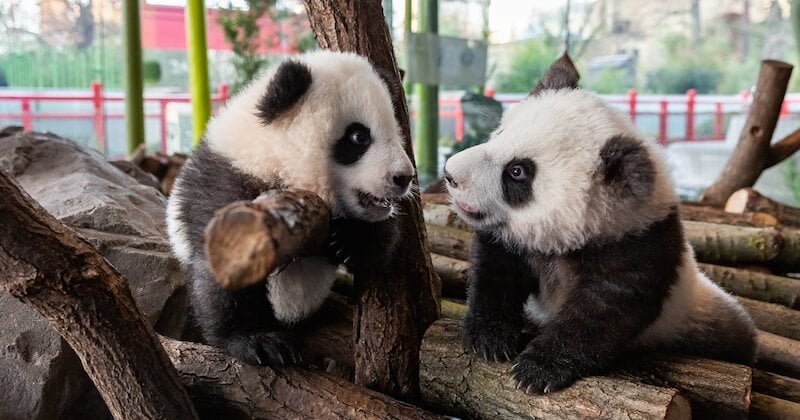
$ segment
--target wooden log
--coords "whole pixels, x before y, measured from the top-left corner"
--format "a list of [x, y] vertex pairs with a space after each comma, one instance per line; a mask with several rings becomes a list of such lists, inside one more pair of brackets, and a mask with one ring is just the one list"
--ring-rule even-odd
[[800, 309], [800, 281], [790, 278], [761, 273], [753, 271], [709, 264], [699, 263], [699, 268], [715, 282], [733, 294], [761, 301], [780, 304], [793, 309]]
[[800, 129], [796, 129], [796, 130], [771, 145], [767, 163], [767, 167], [771, 167], [779, 163], [792, 155], [797, 151], [800, 150]]
[[725, 211], [734, 214], [744, 214], [750, 212], [756, 212], [773, 216], [782, 224], [796, 226], [800, 226], [800, 208], [790, 206], [779, 203], [768, 198], [751, 188], [744, 188], [735, 192], [730, 196], [725, 204]]
[[783, 62], [772, 60], [763, 60], [761, 66], [754, 96], [739, 141], [722, 171], [716, 180], [700, 197], [701, 202], [721, 207], [732, 193], [741, 188], [753, 186], [769, 162], [770, 144], [779, 115], [793, 66]]
[[758, 369], [753, 369], [753, 383], [752, 390], [761, 394], [767, 395], [796, 403], [800, 403], [800, 380], [793, 378], [776, 374]]
[[750, 419], [770, 419], [768, 420], [784, 419], [788, 420], [795, 419], [800, 419], [800, 404], [759, 393], [753, 393], [752, 398], [752, 407], [750, 415]]
[[230, 204], [217, 211], [205, 229], [204, 242], [210, 270], [221, 287], [232, 289], [244, 288], [267, 280], [269, 274], [304, 253], [319, 250], [323, 247], [328, 236], [330, 213], [324, 201], [313, 192], [297, 189], [288, 189], [263, 194], [251, 202], [242, 201]]
[[[412, 188], [417, 192], [403, 202], [398, 223], [402, 248], [387, 260], [386, 267], [380, 270], [362, 270], [354, 273], [359, 308], [355, 323], [355, 379], [357, 383], [404, 400], [415, 400], [419, 394], [419, 346], [424, 333], [430, 324], [440, 316], [438, 303], [441, 287], [433, 271], [425, 239], [426, 233], [418, 191], [418, 182], [415, 177]], [[384, 77], [393, 101], [396, 119], [400, 126], [406, 152], [413, 163], [414, 159], [411, 143], [408, 112], [394, 55], [392, 40], [384, 19], [381, 0], [305, 0], [306, 8], [310, 24], [320, 48], [357, 53], [367, 58]]]
[[457, 321], [442, 318], [429, 328], [424, 338], [421, 353], [421, 367], [420, 376], [423, 401], [435, 409], [469, 418], [503, 419], [522, 418], [691, 418], [691, 412], [688, 402], [676, 389], [653, 386], [627, 380], [602, 377], [594, 377], [583, 379], [565, 390], [545, 395], [528, 395], [516, 389], [510, 379], [511, 363], [489, 363], [482, 361], [463, 349], [459, 335], [460, 327]]
[[442, 294], [446, 296], [461, 298], [466, 298], [466, 291], [468, 275], [470, 267], [469, 263], [465, 261], [433, 253], [432, 252], [431, 257], [434, 270], [440, 278], [442, 282]]
[[736, 298], [749, 312], [759, 329], [775, 334], [795, 340], [800, 340], [800, 311], [787, 308], [781, 305], [763, 302], [742, 297]]
[[778, 218], [768, 213], [756, 212], [750, 212], [730, 213], [718, 208], [710, 206], [687, 203], [681, 203], [680, 208], [680, 215], [682, 220], [741, 226], [762, 227], [770, 227], [777, 226], [779, 222]]
[[275, 370], [268, 367], [248, 365], [232, 358], [219, 349], [199, 344], [178, 341], [162, 337], [162, 343], [190, 394], [203, 412], [212, 412], [216, 418], [343, 418], [354, 419], [443, 419], [443, 417], [364, 388], [332, 375], [295, 368]]
[[[447, 226], [463, 230], [470, 231], [471, 229], [464, 221], [459, 218], [457, 214], [453, 211], [449, 205], [435, 202], [423, 202], [423, 209], [424, 219], [426, 223], [441, 226]], [[423, 196], [423, 201], [426, 196], [430, 196], [430, 194]]]
[[442, 226], [431, 224], [427, 224], [428, 238], [432, 252], [452, 258], [468, 261], [470, 256], [472, 240], [472, 233], [467, 231], [447, 226]]
[[0, 284], [12, 295], [35, 308], [62, 336], [77, 354], [85, 370], [99, 391], [114, 418], [154, 418], [190, 419], [198, 418], [188, 395], [148, 321], [135, 303], [126, 281], [103, 257], [97, 250], [48, 213], [4, 173], [0, 171], [0, 236]]
[[757, 356], [755, 366], [761, 369], [795, 378], [800, 378], [800, 342], [764, 331], [758, 331], [758, 345]]

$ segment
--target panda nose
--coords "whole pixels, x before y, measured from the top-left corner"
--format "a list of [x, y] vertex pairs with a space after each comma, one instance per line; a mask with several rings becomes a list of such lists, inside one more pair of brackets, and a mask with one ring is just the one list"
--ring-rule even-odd
[[453, 178], [447, 170], [445, 168], [444, 173], [444, 177], [449, 186], [453, 188], [457, 188], [458, 184]]
[[412, 175], [395, 175], [392, 179], [394, 185], [402, 189], [403, 189], [407, 188], [410, 183], [412, 179]]

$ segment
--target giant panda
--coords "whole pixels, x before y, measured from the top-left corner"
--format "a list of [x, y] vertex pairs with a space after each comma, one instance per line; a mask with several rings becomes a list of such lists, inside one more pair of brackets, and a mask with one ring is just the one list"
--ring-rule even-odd
[[[193, 315], [207, 342], [248, 363], [277, 365], [299, 362], [298, 344], [290, 328], [315, 312], [329, 293], [339, 261], [351, 268], [359, 264], [378, 266], [388, 259], [397, 241], [396, 216], [399, 202], [409, 194], [414, 168], [405, 151], [387, 85], [381, 76], [364, 57], [349, 53], [318, 51], [294, 57], [276, 66], [241, 91], [209, 122], [202, 142], [185, 165], [176, 181], [168, 203], [167, 222], [171, 248], [187, 272], [190, 284], [190, 301]], [[252, 200], [264, 192], [289, 187], [310, 190], [322, 197], [333, 213], [331, 251], [328, 255], [305, 256], [269, 277], [265, 285], [227, 291], [219, 287], [209, 271], [203, 245], [204, 229], [217, 209], [238, 200]]]
[[[463, 338], [466, 347], [487, 361], [514, 360], [512, 375], [517, 387], [528, 392], [545, 393], [564, 388], [580, 378], [604, 372], [630, 355], [643, 350], [674, 351], [746, 364], [752, 362], [756, 346], [754, 323], [742, 306], [699, 271], [692, 250], [684, 236], [678, 210], [679, 202], [667, 173], [658, 145], [645, 139], [629, 120], [591, 93], [577, 89], [577, 73], [566, 55], [554, 64], [528, 98], [506, 112], [501, 123], [487, 142], [454, 155], [445, 163], [445, 179], [456, 214], [475, 229]], [[525, 339], [521, 333], [525, 324], [532, 324], [534, 335]]]

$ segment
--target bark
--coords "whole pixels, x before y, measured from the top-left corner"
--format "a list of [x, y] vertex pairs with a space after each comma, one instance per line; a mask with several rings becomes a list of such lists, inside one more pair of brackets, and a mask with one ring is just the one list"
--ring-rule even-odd
[[794, 226], [800, 226], [800, 208], [785, 205], [774, 201], [762, 195], [751, 188], [743, 188], [733, 193], [728, 199], [725, 205], [725, 212], [735, 213], [758, 212], [768, 214], [774, 217], [782, 224]]
[[800, 150], [800, 130], [799, 128], [777, 142], [771, 145], [767, 165], [767, 167], [771, 167], [781, 162], [792, 155], [797, 151]]
[[[419, 345], [425, 330], [439, 315], [438, 301], [440, 286], [434, 274], [425, 240], [426, 235], [419, 196], [416, 192], [411, 199], [405, 201], [401, 210], [400, 226], [402, 249], [389, 259], [385, 269], [354, 273], [359, 307], [355, 322], [355, 379], [356, 383], [405, 400], [415, 400], [419, 394]], [[413, 162], [408, 113], [388, 29], [384, 20], [380, 0], [306, 0], [306, 7], [312, 29], [321, 48], [355, 52], [364, 56], [384, 75], [394, 104], [396, 118], [400, 125], [407, 154]], [[415, 178], [414, 188], [418, 193], [418, 183]]]
[[231, 289], [242, 288], [265, 282], [269, 274], [303, 254], [321, 249], [328, 236], [330, 213], [324, 201], [313, 192], [297, 189], [289, 189], [263, 194], [251, 202], [242, 201], [230, 204], [217, 211], [205, 230], [204, 242], [210, 270], [221, 287]]
[[760, 227], [769, 227], [776, 226], [780, 223], [777, 218], [770, 214], [758, 212], [743, 212], [739, 214], [730, 213], [715, 207], [682, 203], [680, 206], [680, 214], [682, 220], [741, 226]]
[[206, 413], [214, 413], [217, 418], [339, 418], [360, 419], [439, 419], [443, 417], [358, 386], [336, 376], [302, 369], [290, 368], [275, 370], [268, 367], [248, 365], [231, 358], [218, 349], [204, 345], [178, 341], [162, 337], [162, 343], [192, 397]]
[[753, 186], [769, 162], [770, 144], [792, 71], [792, 65], [774, 60], [763, 60], [761, 66], [755, 92], [741, 136], [731, 156], [717, 179], [703, 194], [700, 199], [701, 202], [721, 207], [732, 193], [741, 188]]
[[35, 308], [62, 336], [77, 354], [85, 370], [98, 389], [113, 416], [117, 418], [154, 418], [191, 419], [197, 417], [188, 395], [149, 323], [132, 298], [127, 282], [92, 246], [50, 215], [4, 173], [0, 171], [0, 239], [0, 282], [9, 293]]
[[800, 404], [793, 402], [758, 393], [753, 393], [752, 400], [752, 409], [750, 415], [750, 419], [796, 419], [800, 418]]
[[787, 308], [781, 305], [763, 302], [741, 297], [737, 297], [738, 301], [746, 308], [754, 320], [758, 328], [765, 331], [795, 340], [800, 340], [800, 311]]
[[800, 281], [790, 278], [761, 273], [753, 271], [722, 266], [700, 263], [699, 267], [710, 278], [727, 290], [736, 295], [771, 303], [777, 303], [793, 309], [800, 309]]
[[767, 395], [796, 403], [800, 403], [800, 380], [757, 369], [753, 369], [753, 391], [762, 394]]
[[442, 282], [442, 294], [446, 296], [461, 298], [466, 298], [466, 292], [467, 281], [470, 265], [468, 262], [432, 253], [431, 258], [435, 272], [440, 278]]
[[800, 342], [777, 335], [762, 331], [758, 332], [758, 353], [755, 366], [761, 369], [795, 378], [800, 378]]
[[676, 389], [653, 386], [623, 379], [600, 377], [587, 378], [562, 391], [544, 395], [528, 395], [516, 389], [510, 380], [510, 363], [485, 363], [464, 350], [459, 335], [461, 329], [456, 320], [442, 319], [432, 325], [426, 333], [421, 352], [422, 369], [420, 373], [423, 400], [432, 407], [454, 415], [470, 418], [502, 419], [521, 418], [691, 418], [689, 403]]

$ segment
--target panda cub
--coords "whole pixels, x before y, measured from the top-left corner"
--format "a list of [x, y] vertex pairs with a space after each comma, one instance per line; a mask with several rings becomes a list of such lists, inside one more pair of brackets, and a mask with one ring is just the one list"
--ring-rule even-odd
[[[190, 280], [190, 300], [194, 316], [207, 342], [248, 363], [278, 365], [297, 361], [299, 355], [289, 327], [308, 317], [320, 307], [333, 285], [338, 264], [343, 258], [350, 268], [360, 264], [376, 267], [387, 260], [395, 245], [397, 231], [393, 216], [397, 213], [398, 202], [409, 194], [414, 168], [405, 151], [387, 85], [365, 58], [354, 54], [319, 51], [290, 58], [244, 89], [209, 122], [204, 138], [177, 178], [168, 204], [167, 223], [172, 249], [181, 262]], [[303, 257], [267, 279], [266, 285], [234, 290], [221, 289], [210, 273], [203, 247], [203, 232], [215, 211], [235, 201], [254, 199], [264, 192], [289, 187], [301, 188], [315, 192], [328, 204], [334, 217], [331, 224], [334, 251], [339, 258], [324, 255]], [[369, 252], [359, 251], [368, 246]]]
[[[582, 377], [603, 373], [631, 351], [668, 350], [747, 364], [753, 360], [756, 345], [754, 323], [742, 306], [699, 271], [691, 248], [684, 237], [676, 198], [657, 144], [645, 140], [629, 120], [589, 92], [577, 90], [578, 75], [566, 55], [552, 66], [529, 97], [508, 111], [487, 143], [462, 151], [447, 160], [444, 174], [455, 212], [476, 230], [463, 338], [467, 347], [486, 360], [516, 360], [511, 372], [518, 388], [530, 392], [546, 393], [566, 387]], [[531, 340], [524, 343], [521, 332], [528, 317], [536, 330]]]

